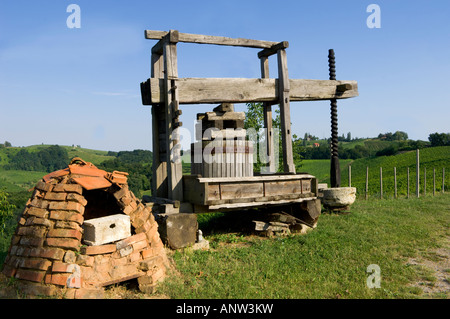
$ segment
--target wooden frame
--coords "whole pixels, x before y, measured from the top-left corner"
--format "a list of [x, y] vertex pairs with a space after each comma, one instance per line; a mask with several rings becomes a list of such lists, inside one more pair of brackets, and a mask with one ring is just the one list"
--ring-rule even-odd
[[[357, 81], [344, 81], [289, 79], [285, 49], [289, 47], [288, 41], [276, 42], [215, 36], [181, 33], [176, 30], [164, 31], [145, 30], [145, 38], [159, 41], [152, 47], [152, 61], [151, 78], [141, 84], [142, 101], [144, 105], [152, 105], [153, 139], [153, 176], [152, 191], [156, 196], [182, 201], [184, 196], [189, 200], [196, 201], [195, 194], [190, 194], [191, 186], [216, 185], [210, 181], [201, 180], [182, 175], [181, 161], [173, 161], [179, 154], [180, 146], [174, 130], [182, 124], [177, 117], [181, 114], [180, 104], [203, 104], [263, 102], [265, 127], [267, 131], [267, 155], [269, 159], [269, 172], [275, 173], [273, 156], [274, 148], [272, 132], [272, 104], [280, 104], [282, 147], [283, 145], [283, 168], [285, 173], [295, 174], [295, 166], [293, 161], [290, 110], [290, 101], [307, 101], [337, 99], [343, 99], [358, 96]], [[223, 78], [178, 78], [176, 44], [180, 42], [259, 48], [258, 56], [261, 67], [261, 79]], [[304, 200], [305, 194], [301, 192], [297, 194], [291, 194], [249, 197], [248, 199], [239, 198], [240, 202], [202, 202], [197, 204], [218, 207], [225, 205], [255, 205], [248, 201], [260, 202], [295, 201]], [[268, 58], [276, 53], [278, 62], [278, 79], [270, 79]], [[257, 184], [270, 187], [265, 181], [266, 176], [257, 176], [255, 180], [245, 181], [253, 186]], [[229, 183], [240, 183], [232, 177], [229, 181], [217, 182], [225, 187], [240, 187]], [[189, 186], [183, 190], [183, 178]], [[250, 190], [252, 188], [242, 188], [241, 192]], [[304, 176], [293, 175], [295, 180]], [[271, 175], [272, 179], [276, 179], [278, 175]], [[285, 181], [284, 185], [290, 184]]]

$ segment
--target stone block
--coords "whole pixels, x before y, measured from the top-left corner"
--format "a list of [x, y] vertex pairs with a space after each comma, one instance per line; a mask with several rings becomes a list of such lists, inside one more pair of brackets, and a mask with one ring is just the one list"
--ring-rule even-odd
[[156, 215], [156, 219], [158, 223], [160, 236], [163, 242], [172, 249], [177, 249], [189, 246], [194, 244], [196, 240], [198, 227], [197, 216], [194, 214], [177, 213], [179, 214], [172, 214], [166, 215], [164, 214]]
[[131, 236], [131, 226], [130, 217], [126, 215], [121, 214], [112, 215], [88, 220], [85, 220], [82, 226], [84, 230], [84, 242], [88, 245], [93, 246], [100, 245], [117, 241]]

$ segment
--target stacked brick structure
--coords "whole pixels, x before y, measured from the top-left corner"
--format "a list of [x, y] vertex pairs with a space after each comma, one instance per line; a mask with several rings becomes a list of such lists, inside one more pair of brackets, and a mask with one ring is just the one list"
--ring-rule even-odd
[[[17, 279], [19, 289], [27, 295], [62, 296], [66, 298], [102, 298], [104, 286], [137, 278], [141, 290], [145, 292], [153, 292], [156, 284], [164, 278], [169, 264], [158, 230], [158, 226], [151, 211], [151, 207], [146, 206], [128, 189], [126, 173], [117, 172], [109, 173], [98, 169], [90, 163], [75, 159], [66, 169], [49, 174], [38, 182], [20, 218], [3, 267], [3, 274]], [[83, 243], [83, 223], [86, 219], [113, 214], [125, 214], [131, 217], [131, 236], [121, 240], [96, 246], [88, 246]], [[95, 204], [96, 197], [101, 197], [102, 202]]]

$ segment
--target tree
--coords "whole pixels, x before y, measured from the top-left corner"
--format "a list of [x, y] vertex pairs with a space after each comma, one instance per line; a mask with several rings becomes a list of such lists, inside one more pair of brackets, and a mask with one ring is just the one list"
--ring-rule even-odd
[[12, 145], [10, 142], [6, 141], [5, 140], [4, 146], [7, 147], [11, 147]]
[[432, 147], [433, 146], [443, 146], [450, 145], [450, 133], [437, 133], [437, 132], [429, 135], [428, 139], [430, 142]]
[[[247, 103], [247, 112], [245, 112], [246, 117], [244, 123], [244, 128], [248, 130], [252, 128], [257, 132], [264, 127], [264, 118], [263, 103]], [[302, 141], [294, 133], [292, 142], [293, 148], [293, 156], [296, 167], [300, 167], [301, 163], [303, 148]], [[279, 137], [278, 141], [274, 141], [275, 148], [274, 151], [275, 156], [279, 155], [278, 156], [278, 171], [281, 172], [283, 168], [281, 133], [277, 135]], [[279, 108], [274, 110], [276, 115], [272, 122], [273, 129], [281, 129], [281, 121]], [[254, 164], [254, 170], [259, 172], [262, 165], [259, 157], [257, 157], [257, 160]], [[264, 134], [258, 134], [258, 136], [251, 136], [250, 138], [254, 141], [259, 142], [259, 138], [265, 139]]]

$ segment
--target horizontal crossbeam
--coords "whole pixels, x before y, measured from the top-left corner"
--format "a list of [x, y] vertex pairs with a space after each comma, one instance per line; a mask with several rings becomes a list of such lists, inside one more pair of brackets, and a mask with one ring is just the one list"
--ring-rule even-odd
[[[274, 104], [278, 104], [278, 79], [258, 79], [236, 78], [180, 78], [175, 80], [180, 104], [205, 104], [228, 103], [269, 102]], [[351, 98], [359, 95], [357, 81], [316, 80], [302, 79], [289, 79], [290, 87], [289, 96], [291, 101], [308, 101]], [[151, 78], [148, 81], [141, 84], [141, 88], [144, 105], [163, 103], [165, 94], [164, 89], [163, 79]]]
[[[172, 42], [183, 42], [188, 43], [209, 44], [218, 45], [233, 46], [248, 47], [255, 48], [268, 49], [278, 44], [278, 42], [265, 41], [261, 40], [256, 40], [240, 38], [232, 38], [220, 36], [200, 35], [196, 34], [180, 33], [174, 30], [171, 32], [174, 36], [169, 40]], [[162, 40], [169, 32], [165, 31], [161, 31], [145, 30], [145, 39]], [[288, 45], [285, 40], [284, 45]]]

